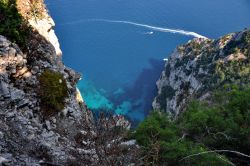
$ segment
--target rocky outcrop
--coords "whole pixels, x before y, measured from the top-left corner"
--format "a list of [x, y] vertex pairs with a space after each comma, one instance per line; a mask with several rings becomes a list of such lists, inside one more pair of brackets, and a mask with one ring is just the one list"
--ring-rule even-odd
[[153, 103], [153, 108], [159, 110], [165, 110], [174, 116], [178, 116], [180, 112], [184, 111], [187, 103], [194, 99], [204, 100], [209, 98], [213, 90], [222, 88], [225, 84], [236, 84], [240, 85], [250, 83], [250, 30], [244, 30], [244, 31], [227, 35], [217, 40], [205, 39], [194, 39], [185, 44], [178, 47], [169, 58], [165, 65], [165, 68], [161, 75], [160, 79], [157, 81], [158, 93]]

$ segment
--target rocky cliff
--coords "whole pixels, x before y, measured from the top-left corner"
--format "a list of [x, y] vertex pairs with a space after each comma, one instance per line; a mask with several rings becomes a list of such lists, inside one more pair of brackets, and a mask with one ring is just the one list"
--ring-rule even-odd
[[205, 39], [194, 39], [185, 44], [178, 47], [169, 58], [165, 65], [165, 69], [162, 73], [160, 78], [157, 82], [158, 94], [153, 103], [153, 109], [162, 110], [169, 112], [172, 116], [178, 116], [180, 112], [185, 111], [185, 107], [187, 103], [194, 99], [204, 100], [209, 98], [213, 90], [219, 89], [228, 84], [236, 84], [240, 86], [250, 82], [250, 30], [244, 30], [240, 32], [229, 34], [217, 40]]
[[[0, 35], [0, 165], [36, 165], [47, 164], [62, 165], [75, 162], [86, 157], [85, 164], [94, 159], [88, 155], [94, 156], [93, 150], [86, 145], [84, 149], [79, 146], [75, 140], [75, 135], [83, 135], [87, 133], [86, 128], [91, 128], [91, 113], [88, 112], [79, 93], [76, 88], [76, 84], [80, 77], [79, 74], [64, 65], [61, 59], [61, 52], [58, 41], [53, 29], [54, 23], [47, 11], [42, 1], [36, 1], [22, 0], [15, 3], [6, 1], [6, 3], [11, 3], [12, 6], [16, 5], [19, 13], [22, 15], [30, 32], [27, 38], [26, 49], [20, 49], [18, 45], [10, 41], [4, 36]], [[63, 110], [48, 117], [43, 116], [41, 99], [38, 94], [40, 85], [39, 78], [45, 70], [60, 74], [66, 82], [67, 96]], [[31, 13], [40, 14], [35, 16]], [[8, 20], [7, 16], [2, 18]], [[5, 13], [0, 13], [4, 16]], [[81, 157], [77, 156], [81, 154]]]
[[[137, 149], [134, 142], [126, 142], [121, 135], [124, 128], [129, 126], [129, 123], [121, 117], [107, 116], [100, 116], [98, 120], [94, 120], [92, 113], [86, 107], [80, 93], [76, 87], [76, 84], [80, 78], [80, 74], [69, 68], [64, 65], [61, 58], [62, 54], [58, 40], [53, 29], [55, 25], [53, 20], [49, 15], [43, 0], [7, 0], [5, 1], [0, 1], [0, 165], [120, 165], [132, 163], [134, 159], [131, 152], [133, 149]], [[117, 131], [117, 127], [122, 129]]]
[[[85, 128], [79, 127], [87, 123], [86, 109], [83, 104], [76, 100], [77, 91], [75, 85], [78, 75], [72, 70], [62, 65], [60, 66], [56, 65], [45, 59], [43, 60], [37, 57], [35, 62], [33, 56], [32, 60], [28, 57], [32, 55], [23, 53], [17, 45], [11, 42], [4, 37], [0, 35], [0, 119], [0, 147], [1, 151], [0, 156], [0, 163], [8, 165], [25, 165], [46, 164], [50, 163], [61, 164], [65, 163], [75, 158], [72, 154], [75, 150], [73, 140], [75, 135], [81, 132]], [[40, 98], [37, 95], [37, 89], [39, 85], [38, 77], [46, 68], [62, 74], [66, 80], [70, 94], [66, 102], [64, 110], [62, 112], [52, 116], [44, 118], [41, 112]], [[35, 51], [40, 51], [41, 56], [45, 53], [50, 54], [45, 56], [57, 56], [55, 51], [48, 41], [45, 43], [41, 44], [41, 49]]]
[[[123, 128], [130, 126], [123, 117], [99, 115], [97, 120], [93, 118], [92, 113], [87, 109], [79, 92], [76, 88], [76, 84], [80, 77], [78, 73], [64, 65], [61, 58], [62, 54], [58, 40], [53, 29], [55, 23], [48, 13], [42, 0], [6, 0], [0, 2], [0, 130], [0, 165], [108, 165], [140, 165], [134, 163], [140, 163], [138, 148], [134, 140], [127, 140], [127, 131]], [[159, 92], [153, 104], [154, 108], [168, 111], [176, 116], [185, 109], [186, 103], [196, 97], [201, 100], [209, 98], [211, 92], [227, 84], [234, 83], [242, 85], [250, 82], [250, 66], [249, 62], [250, 54], [250, 31], [246, 30], [241, 32], [230, 34], [218, 40], [202, 39], [195, 39], [177, 48], [167, 63], [161, 77], [157, 83]], [[14, 17], [19, 18], [19, 13], [22, 20], [22, 27]], [[10, 27], [15, 26], [9, 31], [5, 27]], [[22, 28], [26, 28], [25, 33], [21, 32]]]

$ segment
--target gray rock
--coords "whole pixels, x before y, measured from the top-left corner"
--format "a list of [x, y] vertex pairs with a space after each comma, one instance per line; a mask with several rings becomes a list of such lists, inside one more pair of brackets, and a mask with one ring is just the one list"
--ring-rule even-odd
[[0, 57], [3, 56], [3, 57], [7, 57], [9, 55], [7, 50], [1, 50], [0, 53]]
[[4, 82], [0, 80], [0, 97], [6, 98], [10, 98], [11, 96], [10, 97], [10, 92], [8, 88], [8, 85]]
[[69, 107], [68, 109], [68, 113], [70, 113], [70, 114], [74, 112], [74, 109], [73, 109]]
[[0, 47], [7, 47], [11, 44], [10, 43], [5, 37], [0, 35]]
[[11, 92], [11, 99], [14, 100], [19, 100], [23, 98], [24, 96], [24, 92], [20, 90], [16, 89], [13, 89]]
[[52, 120], [53, 124], [56, 124], [57, 121], [55, 117], [52, 117]]
[[51, 125], [49, 120], [46, 120], [45, 123], [48, 130], [51, 130]]
[[9, 165], [10, 161], [11, 160], [7, 160], [6, 158], [0, 156], [0, 165]]
[[11, 47], [8, 51], [8, 54], [11, 55], [16, 55], [16, 49], [12, 48]]
[[14, 69], [11, 69], [10, 73], [11, 71], [11, 74], [15, 74], [16, 72], [16, 68], [12, 68]]
[[6, 114], [6, 118], [14, 118], [16, 116], [15, 112], [9, 112]]
[[38, 73], [40, 70], [38, 66], [35, 66], [31, 69], [35, 72]]
[[22, 108], [29, 105], [29, 100], [25, 99], [24, 99], [20, 101], [19, 101], [17, 105], [17, 108]]
[[0, 131], [0, 139], [3, 139], [4, 135], [4, 133]]

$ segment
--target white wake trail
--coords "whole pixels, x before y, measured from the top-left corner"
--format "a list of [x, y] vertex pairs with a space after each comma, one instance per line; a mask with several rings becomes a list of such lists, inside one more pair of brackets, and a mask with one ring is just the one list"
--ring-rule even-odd
[[172, 29], [160, 27], [153, 26], [145, 24], [138, 23], [129, 21], [111, 20], [103, 19], [92, 19], [89, 21], [100, 21], [114, 23], [119, 23], [128, 24], [132, 25], [146, 28], [157, 31], [161, 32], [174, 33], [180, 34], [188, 36], [192, 36], [198, 38], [203, 38], [207, 39], [208, 38], [195, 32], [193, 32], [177, 29]]
[[203, 38], [207, 39], [208, 38], [195, 32], [188, 31], [177, 29], [172, 29], [160, 27], [148, 25], [147, 24], [143, 24], [130, 21], [113, 20], [103, 19], [88, 19], [86, 20], [81, 20], [73, 22], [71, 22], [63, 24], [63, 25], [68, 24], [75, 24], [83, 22], [92, 21], [94, 21], [114, 23], [128, 24], [139, 27], [143, 27], [148, 29], [160, 32], [179, 34], [187, 36], [192, 36], [198, 38]]

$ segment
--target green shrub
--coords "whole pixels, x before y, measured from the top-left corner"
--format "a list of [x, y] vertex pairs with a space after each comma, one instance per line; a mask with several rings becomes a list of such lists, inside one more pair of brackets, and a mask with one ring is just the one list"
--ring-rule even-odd
[[[200, 156], [192, 157], [185, 159], [183, 158], [189, 155], [207, 151], [208, 149], [201, 145], [188, 140], [183, 137], [182, 128], [175, 122], [170, 120], [168, 116], [164, 113], [154, 112], [140, 124], [137, 129], [133, 136], [141, 146], [143, 149], [142, 154], [144, 157], [143, 161], [145, 165], [159, 166], [164, 165], [176, 166], [181, 165], [185, 166], [188, 165], [195, 165], [199, 166], [204, 165], [228, 165], [227, 159], [222, 156], [218, 154], [208, 154]], [[221, 160], [219, 157], [224, 158]]]
[[[165, 113], [154, 112], [139, 125], [135, 132], [134, 137], [140, 145], [144, 148], [143, 153], [146, 165], [198, 165], [228, 165], [232, 162], [237, 165], [246, 165], [250, 163], [250, 159], [234, 153], [206, 153], [207, 151], [216, 150], [224, 150], [237, 151], [249, 155], [250, 149], [250, 89], [245, 86], [240, 88], [236, 86], [225, 86], [225, 89], [216, 92], [209, 103], [205, 102], [197, 101], [190, 103], [186, 111], [181, 115], [177, 121], [171, 121]], [[199, 155], [186, 158], [184, 157], [199, 153], [203, 153]]]
[[0, 0], [0, 35], [6, 36], [6, 37], [13, 42], [17, 43], [18, 45], [24, 49], [26, 48], [26, 39], [29, 32], [27, 25], [28, 24], [24, 24], [24, 21], [21, 16], [18, 12], [16, 5], [16, 0]]
[[176, 139], [180, 133], [180, 132], [173, 122], [170, 121], [168, 116], [164, 113], [160, 113], [155, 111], [140, 124], [137, 129], [135, 135], [139, 144], [141, 144], [145, 146], [149, 146], [150, 145], [152, 141], [158, 140], [167, 141], [169, 142]]
[[56, 113], [64, 108], [65, 104], [65, 98], [68, 97], [68, 90], [65, 79], [64, 79], [62, 74], [49, 70], [45, 70], [38, 79], [39, 79], [40, 86], [39, 89], [38, 94], [41, 100], [41, 107], [45, 114], [46, 115], [51, 115]]
[[[211, 149], [224, 149], [238, 151], [243, 153], [248, 154], [250, 150], [250, 105], [249, 101], [250, 97], [250, 90], [249, 88], [241, 90], [235, 87], [228, 90], [221, 91], [216, 93], [213, 100], [213, 104], [208, 105], [207, 103], [195, 102], [190, 105], [185, 113], [181, 117], [179, 126], [182, 126], [189, 135], [189, 138], [194, 141], [205, 145]], [[231, 160], [237, 164], [245, 164], [250, 161], [237, 155], [227, 154], [228, 158], [229, 157], [233, 159]]]

